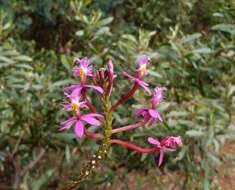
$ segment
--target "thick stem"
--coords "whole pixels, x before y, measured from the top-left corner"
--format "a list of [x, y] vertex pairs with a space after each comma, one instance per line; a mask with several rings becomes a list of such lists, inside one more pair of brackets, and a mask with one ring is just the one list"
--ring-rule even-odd
[[143, 148], [129, 142], [124, 141], [117, 139], [111, 139], [111, 143], [114, 144], [118, 144], [124, 147], [131, 149], [140, 153], [144, 153], [149, 154], [153, 153], [158, 150], [159, 150], [159, 148], [155, 146], [156, 147], [148, 148]]
[[[100, 139], [102, 139], [102, 143], [99, 148], [98, 150], [92, 157], [89, 161], [81, 170], [80, 174], [77, 179], [73, 181], [64, 188], [63, 190], [75, 190], [83, 180], [85, 180], [93, 171], [97, 166], [101, 159], [102, 159], [107, 155], [110, 145], [110, 140], [112, 133], [112, 112], [109, 111], [111, 107], [108, 97], [103, 97], [102, 102], [103, 102], [104, 110], [104, 121], [103, 125], [104, 133], [103, 135], [93, 135], [93, 139], [94, 137], [98, 137]], [[93, 133], [86, 131], [85, 133], [86, 135], [90, 134], [91, 135]]]
[[[110, 140], [111, 144], [118, 144], [126, 148], [127, 148], [131, 149], [140, 153], [145, 153], [149, 154], [154, 153], [154, 152], [159, 150], [159, 148], [157, 147], [147, 148], [143, 148], [132, 143], [125, 141], [124, 141], [117, 139], [112, 139]], [[85, 135], [88, 137], [100, 140], [101, 139], [103, 138], [103, 135], [98, 133], [88, 132], [90, 131], [85, 131]]]
[[136, 83], [135, 83], [129, 92], [121, 97], [114, 105], [113, 104], [110, 110], [111, 111], [113, 111], [117, 106], [121, 104], [134, 94], [135, 92], [138, 88], [138, 84]]

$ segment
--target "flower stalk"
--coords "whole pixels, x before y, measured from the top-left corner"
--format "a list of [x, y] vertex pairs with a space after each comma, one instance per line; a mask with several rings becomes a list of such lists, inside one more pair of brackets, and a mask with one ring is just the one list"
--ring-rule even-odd
[[[64, 105], [64, 110], [73, 112], [73, 116], [61, 123], [60, 131], [68, 130], [73, 126], [76, 137], [81, 138], [85, 136], [94, 139], [100, 140], [102, 141], [96, 153], [92, 155], [91, 159], [82, 168], [78, 177], [66, 185], [66, 186], [63, 190], [75, 190], [80, 184], [83, 181], [91, 174], [103, 158], [104, 159], [107, 155], [111, 144], [116, 144], [121, 146], [143, 154], [153, 154], [158, 150], [160, 153], [158, 166], [162, 164], [165, 151], [171, 151], [182, 145], [181, 137], [177, 136], [168, 136], [161, 139], [160, 141], [154, 137], [149, 137], [148, 141], [151, 146], [150, 148], [143, 148], [131, 142], [111, 138], [113, 133], [114, 134], [142, 127], [152, 125], [158, 122], [162, 122], [163, 119], [160, 113], [157, 109], [159, 104], [165, 99], [163, 93], [167, 89], [161, 86], [155, 88], [153, 92], [149, 89], [149, 85], [141, 79], [148, 74], [147, 70], [147, 66], [150, 62], [150, 58], [145, 55], [138, 58], [138, 66], [135, 71], [134, 75], [124, 72], [123, 75], [130, 81], [134, 82], [130, 90], [122, 96], [112, 105], [110, 98], [113, 87], [113, 82], [116, 77], [113, 68], [113, 64], [111, 60], [108, 63], [106, 69], [104, 68], [98, 70], [93, 73], [91, 64], [88, 58], [76, 59], [76, 63], [81, 65], [74, 68], [73, 71], [74, 76], [79, 76], [81, 80], [80, 84], [71, 85], [64, 88], [65, 94], [67, 100]], [[151, 107], [142, 107], [134, 110], [134, 115], [143, 118], [136, 123], [131, 124], [113, 129], [112, 125], [113, 119], [112, 113], [118, 106], [122, 104], [134, 94], [138, 88], [140, 88], [152, 96], [151, 103]], [[87, 89], [92, 89], [99, 93], [103, 109], [102, 114], [92, 103], [92, 99], [87, 98]], [[99, 133], [94, 133], [87, 130], [88, 125], [97, 126], [102, 126], [103, 134]], [[86, 82], [90, 78], [92, 79], [93, 83]], [[89, 113], [82, 111], [87, 108]]]
[[138, 122], [137, 123], [128, 125], [114, 129], [112, 130], [112, 134], [113, 134], [129, 130], [135, 129], [141, 127], [147, 123], [145, 120], [142, 120]]
[[138, 84], [136, 83], [134, 83], [134, 84], [130, 91], [124, 95], [111, 107], [110, 112], [116, 109], [117, 106], [125, 102], [128, 98], [132, 96], [138, 88]]
[[[112, 112], [109, 111], [111, 107], [111, 104], [109, 100], [108, 96], [102, 98], [103, 107], [104, 111], [104, 120], [103, 124], [104, 134], [102, 135], [97, 135], [95, 136], [101, 139], [102, 139], [102, 143], [99, 148], [98, 150], [92, 157], [85, 166], [81, 168], [80, 175], [76, 178], [78, 179], [74, 180], [68, 184], [67, 184], [65, 189], [63, 190], [74, 190], [79, 186], [81, 182], [87, 178], [94, 170], [97, 166], [100, 161], [101, 160], [107, 156], [110, 146], [111, 142], [110, 137], [111, 139], [112, 131], [112, 122], [113, 118], [112, 116]], [[92, 133], [85, 130], [85, 135], [89, 134], [91, 135]], [[94, 137], [95, 137], [94, 133], [93, 136]]]

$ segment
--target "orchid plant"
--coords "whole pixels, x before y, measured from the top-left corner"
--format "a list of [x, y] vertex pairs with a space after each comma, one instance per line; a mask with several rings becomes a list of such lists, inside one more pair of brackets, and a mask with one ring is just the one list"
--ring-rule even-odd
[[[111, 144], [117, 144], [121, 146], [143, 154], [154, 154], [155, 152], [159, 152], [159, 157], [158, 166], [162, 164], [165, 151], [172, 151], [182, 145], [181, 137], [177, 136], [169, 136], [165, 137], [160, 140], [152, 136], [145, 139], [152, 146], [148, 148], [144, 148], [130, 142], [112, 138], [112, 134], [135, 129], [141, 127], [152, 125], [158, 122], [162, 122], [163, 120], [161, 113], [157, 110], [158, 106], [164, 99], [164, 93], [167, 89], [162, 86], [157, 87], [151, 92], [147, 83], [142, 80], [148, 74], [147, 67], [150, 64], [151, 60], [147, 55], [141, 55], [137, 61], [137, 67], [132, 75], [126, 72], [123, 72], [124, 77], [133, 82], [132, 88], [118, 99], [114, 104], [110, 103], [110, 98], [116, 76], [113, 69], [113, 64], [111, 60], [108, 63], [105, 69], [101, 69], [97, 71], [92, 71], [92, 66], [88, 58], [76, 59], [74, 64], [78, 65], [72, 70], [75, 77], [80, 77], [80, 84], [68, 86], [63, 89], [67, 100], [64, 104], [64, 109], [73, 113], [72, 117], [62, 122], [60, 130], [63, 131], [68, 130], [73, 127], [74, 132], [77, 138], [90, 138], [103, 141], [102, 142], [97, 152], [92, 157], [88, 163], [81, 170], [80, 176], [74, 181], [64, 188], [67, 190], [71, 190], [75, 188], [92, 172], [102, 158], [103, 159], [107, 154]], [[122, 104], [134, 94], [139, 89], [144, 90], [147, 94], [151, 95], [151, 107], [145, 107], [134, 110], [133, 114], [141, 118], [138, 122], [124, 126], [113, 128], [112, 124], [113, 118], [113, 113], [118, 106]], [[99, 94], [103, 107], [102, 113], [98, 112], [96, 107], [92, 102], [87, 95], [87, 90], [94, 90]], [[104, 134], [92, 132], [87, 129], [89, 125], [102, 127]], [[84, 113], [83, 109], [87, 109], [85, 113]]]

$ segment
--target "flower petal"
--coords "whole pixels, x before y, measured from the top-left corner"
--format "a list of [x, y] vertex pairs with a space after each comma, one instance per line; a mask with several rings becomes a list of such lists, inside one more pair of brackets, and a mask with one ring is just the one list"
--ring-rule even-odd
[[148, 121], [149, 121], [148, 124], [151, 125], [155, 124], [157, 121], [157, 119], [150, 117]]
[[140, 116], [140, 115], [144, 116], [146, 114], [148, 109], [146, 108], [138, 108], [140, 109], [136, 109], [134, 112], [135, 115]]
[[68, 102], [66, 102], [63, 106], [65, 110], [67, 110], [68, 111], [72, 109], [71, 106], [72, 105]]
[[99, 116], [104, 117], [102, 115], [98, 114], [85, 114], [87, 115], [83, 115], [81, 116], [81, 120], [82, 120], [90, 124], [91, 125], [96, 126], [100, 126], [101, 124], [101, 122], [94, 117], [98, 117], [96, 116], [101, 117]]
[[58, 130], [62, 130], [69, 129], [76, 121], [76, 117], [71, 117], [71, 118], [67, 120], [62, 122], [61, 125], [63, 126]]
[[101, 87], [93, 85], [84, 85], [85, 87], [92, 88], [97, 91], [101, 93], [102, 95], [104, 91], [103, 90]]
[[159, 114], [156, 110], [150, 109], [148, 111], [151, 117], [156, 118], [158, 118]]
[[[103, 115], [96, 113], [88, 113], [90, 114], [85, 114], [86, 116], [90, 116], [99, 118], [103, 119]], [[83, 114], [83, 116], [84, 116], [84, 115]]]
[[82, 108], [87, 108], [88, 107], [86, 103], [86, 101], [83, 101], [79, 103], [79, 107]]
[[157, 111], [153, 109], [149, 109], [148, 111], [151, 117], [158, 119], [160, 118], [160, 113]]
[[92, 67], [90, 64], [90, 60], [86, 57], [83, 58], [79, 60], [80, 65], [86, 68], [89, 66]]
[[78, 100], [82, 90], [84, 87], [82, 86], [78, 86], [80, 87], [76, 87], [72, 92], [70, 96], [71, 101], [72, 100], [76, 100], [74, 99]]
[[80, 67], [74, 67], [72, 70], [74, 76], [80, 76]]
[[151, 144], [159, 146], [160, 144], [160, 143], [157, 139], [152, 137], [148, 137], [148, 142]]
[[136, 83], [141, 87], [149, 94], [151, 94], [151, 92], [149, 88], [148, 89], [148, 84], [143, 81], [139, 80], [141, 79], [136, 79]]
[[149, 64], [151, 62], [151, 58], [149, 56], [145, 55], [140, 55], [142, 56], [139, 56], [137, 61], [139, 66], [143, 65], [144, 64]]
[[64, 87], [64, 91], [66, 92], [74, 90], [76, 88], [80, 88], [82, 86], [80, 85], [70, 85], [72, 86], [68, 86]]
[[131, 80], [134, 80], [137, 79], [126, 72], [124, 70], [123, 75]]
[[81, 138], [84, 134], [84, 126], [82, 122], [81, 121], [77, 121], [75, 126], [74, 131], [77, 137]]
[[153, 109], [149, 109], [148, 111], [151, 117], [161, 121], [162, 123], [163, 120], [159, 112]]
[[162, 148], [160, 151], [159, 161], [158, 166], [162, 166], [161, 165], [163, 161], [164, 155], [164, 150]]
[[156, 87], [153, 92], [152, 94], [152, 98], [151, 103], [152, 101], [152, 106], [155, 107], [161, 102], [163, 101], [164, 97], [163, 95], [164, 91], [168, 90], [165, 88], [167, 87], [165, 87], [159, 86], [161, 87]]

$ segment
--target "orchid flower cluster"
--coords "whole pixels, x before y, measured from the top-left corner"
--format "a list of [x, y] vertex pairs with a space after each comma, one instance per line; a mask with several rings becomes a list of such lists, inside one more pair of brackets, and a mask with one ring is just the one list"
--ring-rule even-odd
[[[133, 83], [131, 89], [123, 95], [113, 104], [110, 102], [110, 98], [116, 76], [114, 72], [112, 60], [107, 63], [106, 67], [93, 72], [92, 64], [88, 58], [76, 59], [75, 62], [76, 65], [73, 69], [73, 75], [76, 77], [80, 77], [80, 84], [68, 86], [64, 88], [64, 93], [66, 97], [66, 101], [64, 104], [64, 109], [71, 112], [74, 115], [61, 123], [60, 131], [68, 130], [72, 127], [75, 134], [78, 138], [91, 138], [99, 140], [103, 140], [96, 154], [94, 154], [88, 164], [83, 168], [79, 177], [73, 184], [73, 188], [77, 185], [87, 176], [88, 176], [97, 165], [98, 161], [105, 157], [107, 154], [111, 144], [117, 144], [129, 149], [131, 149], [140, 153], [154, 154], [155, 152], [159, 152], [158, 166], [160, 166], [163, 161], [164, 152], [168, 151], [172, 151], [182, 145], [181, 137], [177, 136], [167, 136], [160, 140], [152, 136], [147, 138], [146, 141], [152, 146], [148, 148], [144, 148], [129, 142], [118, 139], [112, 138], [113, 134], [135, 129], [141, 127], [153, 125], [157, 122], [162, 122], [163, 118], [157, 109], [159, 104], [164, 100], [164, 93], [167, 89], [162, 86], [158, 86], [152, 92], [149, 88], [149, 85], [142, 79], [148, 74], [147, 67], [150, 64], [151, 60], [147, 55], [141, 55], [137, 60], [137, 67], [132, 75], [124, 71], [122, 75]], [[122, 104], [134, 94], [138, 89], [142, 89], [146, 93], [151, 96], [151, 107], [144, 107], [134, 110], [133, 114], [139, 118], [138, 122], [124, 126], [113, 128], [112, 123], [113, 118], [112, 113], [118, 106]], [[88, 96], [86, 92], [91, 90], [95, 91], [100, 97], [103, 106], [103, 110], [99, 111]], [[88, 126], [95, 126], [103, 128], [103, 133], [96, 133], [88, 130]]]

